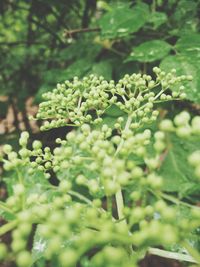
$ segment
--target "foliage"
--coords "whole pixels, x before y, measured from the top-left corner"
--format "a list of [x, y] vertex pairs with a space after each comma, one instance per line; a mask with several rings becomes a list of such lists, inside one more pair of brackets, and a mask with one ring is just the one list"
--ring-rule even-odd
[[[190, 1], [185, 0], [173, 1], [152, 1], [152, 5], [147, 1], [99, 1], [90, 0], [84, 1], [68, 1], [67, 6], [65, 1], [46, 1], [42, 0], [32, 1], [15, 1], [6, 0], [2, 3], [0, 20], [1, 38], [0, 46], [1, 50], [0, 67], [1, 71], [0, 82], [0, 95], [7, 95], [11, 98], [15, 97], [20, 110], [24, 109], [24, 101], [30, 95], [36, 96], [36, 100], [40, 103], [42, 93], [55, 86], [55, 81], [62, 82], [66, 79], [70, 79], [76, 76], [82, 77], [91, 72], [98, 75], [104, 75], [106, 71], [111, 76], [107, 79], [120, 79], [123, 75], [127, 60], [131, 62], [128, 68], [129, 73], [139, 70], [145, 70], [149, 73], [155, 64], [160, 64], [163, 69], [168, 71], [172, 68], [176, 68], [180, 75], [191, 73], [194, 77], [192, 89], [187, 83], [186, 90], [188, 99], [197, 103], [200, 101], [199, 84], [199, 59], [199, 27], [198, 12], [199, 2], [194, 0]], [[99, 31], [82, 32], [82, 29], [94, 29], [99, 26]], [[61, 37], [66, 27], [66, 38]], [[124, 65], [120, 72], [118, 65]], [[79, 31], [74, 33], [74, 29]]]
[[[148, 75], [134, 74], [124, 76], [119, 82], [109, 81], [100, 76], [91, 75], [80, 80], [76, 77], [71, 81], [67, 80], [62, 84], [58, 84], [56, 89], [43, 95], [45, 101], [40, 104], [36, 119], [45, 120], [40, 130], [70, 125], [74, 125], [74, 130], [68, 133], [64, 139], [56, 138], [57, 145], [53, 150], [43, 146], [39, 139], [29, 143], [29, 132], [22, 132], [19, 142], [20, 150], [16, 154], [10, 145], [5, 145], [3, 161], [5, 171], [9, 174], [4, 179], [7, 184], [9, 195], [5, 202], [0, 202], [1, 215], [8, 221], [0, 229], [1, 236], [12, 230], [12, 242], [9, 250], [2, 242], [0, 248], [1, 259], [15, 259], [18, 267], [37, 266], [44, 266], [48, 261], [51, 266], [73, 267], [77, 266], [108, 267], [120, 266], [129, 267], [137, 266], [138, 261], [148, 252], [191, 262], [199, 264], [200, 258], [197, 245], [191, 244], [189, 240], [198, 240], [197, 232], [199, 227], [200, 211], [193, 198], [192, 204], [186, 200], [193, 191], [183, 189], [180, 183], [187, 181], [197, 189], [200, 176], [200, 153], [197, 146], [192, 144], [200, 135], [200, 116], [191, 117], [186, 111], [175, 116], [174, 120], [164, 119], [151, 129], [152, 123], [158, 120], [159, 112], [156, 108], [157, 103], [165, 101], [179, 101], [186, 96], [180, 84], [187, 80], [191, 80], [191, 76], [177, 76], [174, 68], [168, 74], [156, 67], [154, 67], [155, 79]], [[114, 124], [105, 124], [104, 119], [106, 109], [110, 115], [117, 110], [119, 116], [113, 118]], [[180, 156], [177, 142], [182, 142], [185, 154]], [[179, 84], [180, 91], [170, 92], [172, 87]], [[51, 181], [53, 177], [58, 179], [58, 186], [52, 185]], [[172, 250], [179, 248], [179, 252], [170, 254], [168, 249]], [[189, 150], [185, 148], [189, 140], [191, 142]], [[32, 243], [28, 244], [31, 235], [34, 235]], [[174, 191], [177, 195], [172, 195], [166, 191]], [[186, 248], [186, 254], [180, 253]], [[176, 219], [179, 224], [173, 224]], [[157, 249], [161, 245], [163, 250]]]
[[[26, 112], [26, 100], [31, 96], [40, 107], [35, 119], [41, 126], [41, 130], [46, 132], [42, 143], [25, 132], [19, 140], [19, 153], [14, 152], [19, 134], [12, 135], [14, 148], [5, 144], [2, 159], [4, 169], [0, 182], [6, 183], [8, 197], [0, 203], [0, 215], [5, 219], [5, 223], [0, 229], [1, 236], [12, 231], [12, 244], [7, 249], [4, 243], [0, 243], [0, 261], [5, 259], [22, 267], [67, 266], [96, 267], [133, 266], [148, 253], [190, 262], [195, 264], [199, 264], [199, 204], [200, 146], [199, 139], [200, 67], [199, 1], [193, 0], [114, 1], [76, 0], [48, 0], [13, 1], [4, 0], [0, 5], [0, 96], [7, 96], [7, 102], [0, 102], [0, 118], [4, 118], [10, 107], [15, 115], [15, 126], [19, 123], [16, 111], [21, 111], [27, 130], [31, 133]], [[56, 138], [57, 145], [53, 143], [54, 136], [69, 132], [66, 138]], [[47, 144], [47, 134], [51, 139], [52, 144]], [[6, 134], [1, 140], [8, 140]]]

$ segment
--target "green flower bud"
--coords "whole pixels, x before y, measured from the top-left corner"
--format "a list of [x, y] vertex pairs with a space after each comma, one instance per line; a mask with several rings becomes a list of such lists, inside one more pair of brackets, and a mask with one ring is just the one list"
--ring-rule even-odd
[[190, 119], [190, 116], [188, 112], [184, 111], [182, 112], [176, 116], [175, 115], [174, 121], [175, 125], [180, 126], [182, 126], [188, 123]]
[[0, 244], [0, 263], [2, 261], [6, 258], [7, 254], [7, 248], [5, 244], [1, 243]]
[[176, 130], [177, 137], [178, 136], [182, 138], [186, 138], [190, 136], [192, 131], [191, 132], [191, 127], [189, 125], [185, 125], [187, 126], [178, 127]]
[[19, 253], [17, 257], [17, 264], [21, 267], [26, 267], [30, 266], [32, 262], [32, 258], [30, 253], [27, 251], [23, 251]]
[[62, 180], [59, 185], [59, 187], [60, 191], [64, 193], [68, 192], [71, 188], [72, 186], [71, 182], [70, 182], [66, 180]]
[[195, 116], [192, 120], [192, 131], [195, 135], [196, 134], [200, 135], [200, 116]]
[[14, 188], [14, 193], [17, 195], [23, 195], [25, 191], [25, 188], [23, 184], [15, 184], [13, 190]]
[[189, 163], [193, 166], [197, 166], [200, 165], [200, 151], [196, 151], [192, 153], [188, 158]]
[[76, 265], [77, 257], [78, 256], [77, 252], [71, 249], [66, 249], [60, 253], [59, 258], [60, 264], [64, 267], [74, 267]]
[[42, 143], [40, 141], [36, 140], [35, 140], [32, 145], [33, 149], [36, 150], [43, 148], [42, 147]]
[[3, 152], [7, 154], [9, 154], [12, 150], [12, 146], [7, 144], [3, 146]]
[[166, 120], [161, 121], [160, 126], [159, 126], [162, 132], [163, 131], [173, 131], [174, 129], [172, 121], [168, 119], [164, 119]]

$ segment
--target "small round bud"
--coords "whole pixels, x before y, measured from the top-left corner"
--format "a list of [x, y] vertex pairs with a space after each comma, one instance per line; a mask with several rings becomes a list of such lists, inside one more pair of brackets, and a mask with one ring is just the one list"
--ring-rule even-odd
[[0, 244], [0, 262], [5, 259], [5, 258], [7, 254], [7, 249], [5, 244], [1, 243]]
[[9, 154], [12, 150], [12, 146], [8, 144], [7, 144], [3, 146], [3, 151], [4, 153]]
[[192, 120], [192, 132], [195, 134], [200, 134], [200, 116], [195, 116]]
[[158, 140], [158, 142], [157, 140], [154, 144], [154, 149], [158, 152], [160, 152], [164, 150], [166, 146], [164, 142]]
[[190, 136], [191, 134], [191, 128], [188, 124], [188, 126], [186, 125], [186, 126], [179, 127], [176, 129], [176, 133], [177, 135], [178, 136], [182, 138], [186, 138]]
[[187, 97], [186, 93], [181, 93], [180, 95], [180, 99], [184, 100], [184, 99], [188, 98]]
[[163, 131], [173, 131], [174, 129], [172, 121], [168, 119], [164, 119], [166, 120], [161, 121], [160, 125], [160, 129]]
[[25, 190], [25, 188], [23, 184], [15, 184], [14, 187], [14, 192], [16, 195], [20, 195], [24, 194]]
[[200, 165], [200, 151], [196, 151], [192, 153], [188, 158], [189, 163], [193, 166], [197, 166]]
[[27, 251], [23, 251], [19, 253], [17, 257], [17, 264], [21, 267], [26, 267], [30, 266], [32, 262], [32, 258], [30, 253]]
[[33, 149], [36, 150], [43, 148], [42, 147], [42, 143], [40, 141], [36, 140], [35, 140], [32, 145]]
[[59, 260], [60, 262], [63, 267], [72, 267], [76, 265], [77, 258], [77, 254], [74, 250], [70, 249], [65, 249], [67, 250], [62, 251], [59, 256]]
[[62, 180], [59, 185], [60, 192], [61, 190], [63, 193], [67, 192], [71, 189], [72, 185], [70, 181], [64, 180]]
[[181, 114], [176, 115], [174, 119], [174, 123], [178, 126], [182, 126], [188, 123], [190, 119], [190, 114], [188, 112], [184, 111], [180, 113]]
[[157, 131], [157, 133], [156, 131], [154, 135], [155, 139], [159, 140], [163, 140], [165, 138], [165, 134], [163, 132], [159, 131]]

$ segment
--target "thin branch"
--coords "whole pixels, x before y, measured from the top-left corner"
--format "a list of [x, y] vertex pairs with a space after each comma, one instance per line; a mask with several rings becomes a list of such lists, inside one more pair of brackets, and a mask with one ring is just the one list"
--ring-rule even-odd
[[66, 38], [71, 37], [76, 34], [79, 33], [94, 32], [99, 32], [101, 31], [100, 27], [95, 27], [97, 28], [83, 28], [81, 29], [67, 30], [68, 29], [64, 30], [64, 32], [63, 36]]
[[55, 32], [45, 25], [41, 23], [37, 20], [36, 20], [33, 18], [30, 20], [37, 25], [42, 28], [47, 32], [53, 36], [54, 38], [60, 42], [60, 44], [63, 44], [64, 46], [64, 43], [60, 37]]
[[[25, 45], [27, 45], [27, 42], [23, 40], [19, 41], [11, 42], [0, 42], [0, 47], [1, 45], [4, 46], [2, 45], [10, 46]], [[31, 44], [36, 45], [41, 45], [44, 43], [38, 42], [34, 42]]]
[[168, 258], [176, 260], [190, 262], [197, 263], [197, 262], [191, 255], [185, 254], [174, 252], [164, 250], [156, 248], [149, 248], [148, 250], [149, 254], [154, 255], [160, 256], [161, 257]]
[[3, 225], [3, 226], [0, 227], [0, 236], [1, 236], [10, 231], [17, 226], [18, 222], [17, 218], [16, 220], [15, 220]]

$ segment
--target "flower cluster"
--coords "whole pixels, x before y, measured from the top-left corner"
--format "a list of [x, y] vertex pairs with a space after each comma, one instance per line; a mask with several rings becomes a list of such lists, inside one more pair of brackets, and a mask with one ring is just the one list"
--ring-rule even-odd
[[[108, 82], [102, 77], [98, 77], [91, 75], [80, 80], [76, 76], [71, 83], [69, 80], [62, 84], [58, 84], [56, 89], [43, 95], [45, 101], [40, 104], [38, 113], [36, 117], [38, 119], [44, 119], [46, 120], [40, 130], [46, 130], [71, 124], [78, 126], [85, 123], [94, 124], [99, 124], [102, 120], [102, 116], [109, 107], [113, 105], [117, 107], [132, 118], [131, 128], [137, 128], [138, 124], [142, 124], [155, 121], [158, 115], [158, 110], [153, 110], [155, 104], [164, 101], [184, 99], [186, 95], [184, 92], [184, 86], [180, 86], [178, 91], [174, 91], [173, 87], [177, 86], [186, 80], [191, 80], [193, 77], [183, 75], [177, 77], [174, 69], [167, 74], [156, 67], [153, 70], [156, 76], [154, 81], [150, 75], [134, 74], [125, 76], [117, 84], [112, 80]], [[120, 127], [118, 123], [116, 127]]]
[[[36, 140], [31, 143], [27, 132], [23, 132], [19, 140], [20, 149], [18, 153], [13, 151], [10, 145], [4, 145], [4, 168], [11, 176], [5, 180], [8, 184], [10, 193], [6, 201], [0, 201], [0, 210], [8, 222], [0, 228], [0, 236], [12, 230], [12, 240], [11, 247], [7, 249], [4, 243], [0, 244], [0, 261], [6, 258], [11, 260], [15, 258], [19, 267], [33, 266], [37, 263], [44, 267], [47, 260], [56, 266], [73, 267], [78, 265], [82, 267], [136, 267], [137, 263], [150, 247], [162, 246], [166, 249], [177, 244], [193, 252], [194, 262], [198, 262], [198, 253], [185, 242], [188, 236], [198, 228], [200, 216], [200, 208], [164, 192], [164, 179], [159, 173], [163, 155], [168, 149], [167, 138], [169, 134], [175, 134], [181, 138], [189, 138], [200, 135], [200, 116], [191, 119], [189, 113], [183, 112], [177, 115], [173, 121], [166, 119], [161, 121], [159, 127], [154, 130], [150, 129], [150, 122], [155, 121], [159, 114], [158, 110], [154, 110], [156, 102], [184, 98], [183, 89], [180, 85], [180, 92], [171, 92], [173, 85], [192, 78], [187, 76], [176, 77], [174, 70], [167, 74], [163, 72], [158, 68], [153, 68], [156, 75], [155, 81], [148, 75], [135, 74], [126, 76], [116, 84], [112, 81], [107, 82], [102, 78], [91, 76], [80, 81], [76, 78], [72, 81], [59, 86], [53, 92], [45, 94], [46, 102], [41, 103], [37, 119], [48, 119], [41, 128], [44, 130], [69, 124], [81, 127], [68, 133], [64, 139], [56, 138], [56, 148], [44, 147], [40, 141]], [[111, 105], [115, 105], [125, 113], [116, 119], [113, 127], [102, 122], [102, 116]], [[200, 175], [200, 151], [194, 151], [188, 158], [188, 164], [194, 166], [195, 175], [198, 179]], [[32, 249], [27, 249], [29, 238], [36, 226]], [[59, 182], [58, 186], [52, 185], [50, 178], [56, 178]], [[182, 208], [187, 209], [187, 217], [182, 218]], [[179, 220], [179, 224], [174, 224], [175, 219]], [[98, 123], [98, 127], [93, 126]]]

